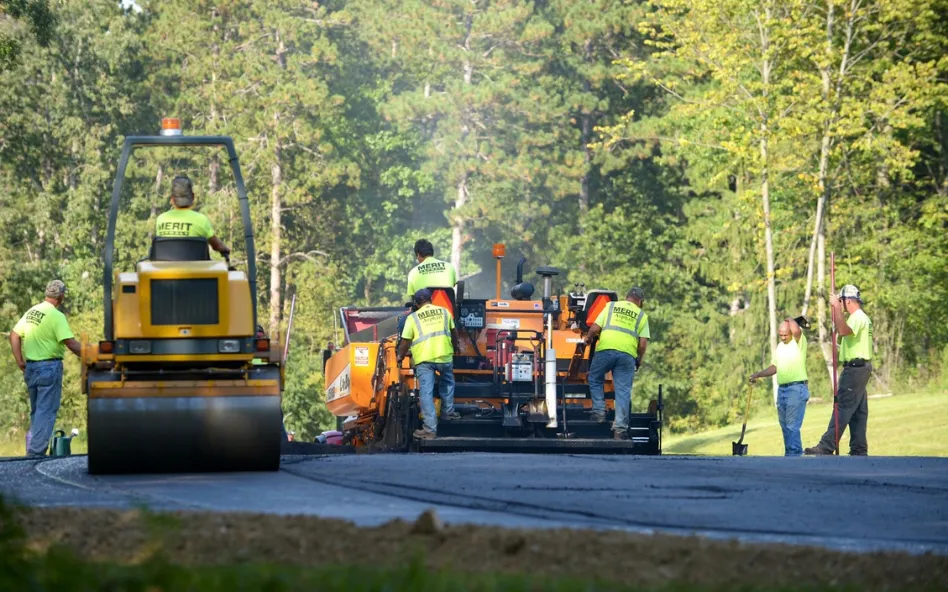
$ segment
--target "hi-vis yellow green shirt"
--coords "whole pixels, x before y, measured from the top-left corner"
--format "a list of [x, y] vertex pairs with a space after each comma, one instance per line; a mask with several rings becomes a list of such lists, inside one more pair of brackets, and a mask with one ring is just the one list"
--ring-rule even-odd
[[450, 263], [436, 259], [433, 257], [428, 257], [409, 272], [408, 279], [408, 296], [411, 297], [419, 290], [423, 288], [436, 287], [446, 287], [453, 288], [457, 282], [455, 269]]
[[411, 348], [412, 360], [415, 365], [425, 362], [447, 363], [452, 361], [454, 351], [451, 336], [451, 330], [455, 328], [453, 319], [447, 310], [429, 303], [407, 317], [401, 337], [412, 341]]
[[801, 334], [799, 342], [792, 338], [787, 344], [779, 341], [771, 361], [777, 370], [777, 380], [779, 385], [807, 380], [806, 364], [807, 346], [807, 337]]
[[872, 321], [863, 310], [859, 309], [848, 317], [847, 324], [852, 331], [851, 335], [841, 337], [840, 361], [845, 362], [856, 359], [871, 360], [872, 350]]
[[615, 350], [627, 353], [637, 359], [639, 338], [650, 338], [648, 316], [632, 302], [626, 301], [611, 302], [596, 318], [595, 323], [602, 329], [598, 340], [597, 351], [606, 350]]
[[215, 235], [210, 221], [205, 215], [188, 208], [189, 209], [172, 209], [158, 216], [156, 224], [156, 237], [200, 237], [210, 239]]
[[66, 351], [63, 341], [74, 337], [64, 315], [51, 303], [44, 301], [28, 310], [12, 330], [22, 338], [22, 349], [24, 357], [30, 361], [38, 361], [52, 359], [61, 359]]

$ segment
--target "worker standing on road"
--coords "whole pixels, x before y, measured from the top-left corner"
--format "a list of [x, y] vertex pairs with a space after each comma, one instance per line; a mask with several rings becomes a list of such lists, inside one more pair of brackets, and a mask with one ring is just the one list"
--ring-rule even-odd
[[[838, 296], [832, 295], [830, 301], [834, 324], [841, 339], [839, 360], [843, 367], [838, 386], [838, 403], [839, 435], [840, 439], [846, 427], [850, 428], [850, 456], [864, 456], [868, 455], [867, 430], [868, 416], [867, 385], [871, 375], [872, 335], [872, 321], [863, 310], [860, 292], [855, 285], [845, 285]], [[806, 455], [827, 455], [835, 453], [837, 445], [835, 417], [831, 415], [828, 427], [817, 446], [805, 450]], [[849, 315], [847, 320], [843, 319], [842, 313], [844, 309]]]
[[435, 287], [446, 287], [453, 288], [457, 282], [456, 270], [450, 263], [434, 258], [434, 249], [432, 243], [425, 239], [420, 239], [415, 243], [414, 250], [418, 263], [409, 273], [408, 277], [407, 294], [410, 299], [419, 289]]
[[431, 304], [432, 292], [427, 289], [420, 289], [414, 295], [414, 302], [417, 308], [406, 320], [396, 356], [399, 367], [410, 349], [415, 371], [419, 384], [421, 405], [424, 427], [414, 432], [415, 437], [429, 439], [436, 437], [437, 423], [434, 400], [435, 372], [440, 372], [439, 392], [442, 402], [442, 420], [460, 419], [460, 415], [454, 411], [454, 394], [453, 355], [460, 350], [457, 332], [453, 319], [447, 310]]
[[598, 336], [599, 340], [589, 371], [588, 380], [592, 402], [592, 420], [601, 423], [605, 421], [604, 381], [606, 372], [611, 371], [615, 390], [615, 420], [612, 427], [616, 440], [627, 440], [631, 407], [631, 395], [635, 372], [643, 361], [650, 335], [648, 317], [643, 311], [644, 291], [635, 286], [627, 293], [625, 301], [613, 302], [606, 306], [590, 327], [585, 342], [590, 345]]
[[63, 358], [66, 347], [79, 357], [82, 349], [74, 336], [64, 315], [59, 309], [65, 299], [66, 285], [60, 280], [53, 280], [46, 287], [44, 301], [29, 309], [11, 331], [9, 338], [14, 357], [24, 376], [30, 399], [30, 428], [26, 437], [26, 452], [28, 456], [45, 456], [61, 401], [63, 373]]
[[778, 387], [776, 402], [779, 423], [782, 430], [785, 448], [785, 456], [799, 456], [803, 454], [802, 442], [800, 433], [809, 396], [806, 366], [807, 340], [800, 327], [794, 319], [788, 318], [780, 325], [778, 334], [780, 342], [777, 346], [769, 367], [750, 376], [750, 381], [753, 385], [759, 378], [777, 375]]
[[214, 233], [210, 220], [203, 214], [193, 210], [195, 198], [191, 180], [186, 176], [180, 175], [173, 178], [170, 202], [174, 209], [165, 212], [158, 216], [156, 223], [156, 237], [186, 237], [205, 238], [213, 249], [225, 257], [229, 256], [230, 250]]

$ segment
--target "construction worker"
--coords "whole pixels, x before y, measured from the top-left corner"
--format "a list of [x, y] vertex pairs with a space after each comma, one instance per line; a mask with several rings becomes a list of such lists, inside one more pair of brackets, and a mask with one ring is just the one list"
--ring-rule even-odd
[[[872, 335], [872, 321], [863, 310], [860, 292], [855, 285], [845, 285], [837, 296], [833, 294], [830, 301], [833, 319], [840, 341], [839, 361], [843, 367], [839, 380], [837, 393], [839, 428], [838, 437], [842, 437], [846, 427], [850, 427], [850, 456], [864, 456], [868, 455], [867, 430], [868, 414], [867, 385], [871, 375]], [[835, 414], [830, 417], [828, 428], [816, 446], [805, 450], [806, 455], [832, 455], [837, 449]], [[848, 320], [843, 319], [843, 309], [848, 313]]]
[[407, 317], [398, 347], [396, 358], [400, 367], [410, 348], [416, 374], [419, 384], [424, 427], [414, 432], [415, 438], [430, 439], [436, 437], [437, 423], [434, 401], [435, 371], [440, 373], [439, 393], [442, 401], [442, 420], [457, 420], [461, 417], [454, 409], [454, 397], [453, 354], [460, 352], [457, 331], [453, 319], [447, 310], [431, 304], [432, 292], [425, 288], [416, 292], [413, 297], [417, 310]]
[[156, 224], [156, 237], [199, 237], [207, 239], [212, 248], [226, 258], [230, 253], [230, 249], [215, 235], [210, 220], [203, 214], [193, 210], [195, 198], [191, 181], [187, 176], [179, 175], [173, 179], [170, 199], [173, 209], [165, 212], [158, 216]]
[[63, 356], [67, 348], [77, 356], [81, 354], [80, 344], [75, 338], [64, 315], [59, 309], [65, 299], [66, 285], [60, 280], [53, 280], [46, 286], [45, 300], [29, 309], [14, 327], [9, 336], [12, 351], [18, 367], [23, 373], [30, 399], [30, 428], [26, 436], [26, 452], [28, 456], [43, 456], [46, 452], [61, 401], [63, 373]]
[[425, 239], [419, 239], [414, 246], [414, 250], [418, 263], [409, 273], [408, 278], [407, 292], [409, 299], [420, 289], [433, 287], [446, 287], [453, 288], [457, 282], [456, 270], [450, 263], [434, 258], [434, 249], [432, 243]]
[[606, 373], [611, 371], [615, 390], [615, 418], [612, 428], [616, 440], [627, 440], [631, 407], [631, 394], [635, 372], [643, 361], [650, 335], [648, 317], [643, 311], [644, 291], [635, 286], [626, 295], [626, 301], [613, 302], [606, 306], [590, 327], [584, 342], [590, 344], [598, 338], [598, 343], [588, 375], [588, 381], [592, 402], [592, 420], [601, 423], [605, 421], [604, 382]]
[[750, 383], [755, 383], [759, 378], [777, 375], [778, 390], [775, 402], [778, 414], [778, 420], [782, 430], [785, 448], [785, 456], [799, 456], [804, 453], [800, 433], [809, 396], [806, 366], [807, 340], [800, 327], [794, 319], [788, 318], [779, 327], [779, 342], [774, 353], [769, 367], [750, 376]]

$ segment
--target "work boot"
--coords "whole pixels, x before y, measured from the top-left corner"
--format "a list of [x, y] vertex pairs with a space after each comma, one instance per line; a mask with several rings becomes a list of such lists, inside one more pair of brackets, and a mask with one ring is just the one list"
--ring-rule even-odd
[[422, 428], [414, 431], [413, 436], [418, 439], [422, 439], [427, 440], [436, 438], [436, 432], [426, 428]]
[[455, 411], [441, 415], [441, 419], [445, 421], [452, 421], [461, 419], [461, 415]]
[[605, 413], [601, 412], [590, 412], [590, 420], [597, 423], [605, 423], [606, 419], [605, 417]]
[[627, 429], [621, 429], [619, 430], [614, 430], [614, 440], [627, 441], [631, 438], [630, 437]]
[[832, 452], [827, 451], [817, 446], [814, 447], [805, 449], [804, 452], [805, 455], [832, 455]]

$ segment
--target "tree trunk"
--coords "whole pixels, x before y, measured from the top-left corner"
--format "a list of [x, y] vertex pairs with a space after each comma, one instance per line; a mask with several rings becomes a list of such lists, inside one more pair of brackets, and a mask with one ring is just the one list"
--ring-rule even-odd
[[[456, 184], [455, 213], [452, 223], [452, 233], [451, 262], [460, 277], [461, 271], [461, 258], [464, 241], [464, 218], [456, 212], [467, 203], [468, 193], [467, 185], [469, 172], [463, 171]], [[473, 64], [470, 60], [470, 42], [473, 23], [473, 14], [468, 14], [465, 21], [466, 31], [462, 45], [465, 52], [462, 75], [465, 86], [471, 86], [473, 75]], [[461, 128], [461, 145], [463, 146], [471, 128], [470, 124], [466, 119], [462, 119]]]
[[[282, 213], [282, 143], [277, 136], [273, 141], [274, 158], [271, 173], [272, 188], [271, 193], [271, 238], [270, 299], [269, 330], [272, 335], [278, 332], [282, 309], [281, 263]], [[276, 37], [278, 44], [275, 56], [275, 60], [280, 67], [286, 69], [285, 57], [286, 49], [278, 31]], [[280, 114], [276, 113], [273, 117], [274, 121], [274, 130], [279, 129]]]
[[[770, 340], [770, 352], [773, 357], [776, 349], [777, 340], [776, 296], [775, 289], [775, 265], [771, 219], [769, 192], [769, 123], [767, 112], [762, 112], [760, 123], [760, 141], [759, 145], [761, 162], [761, 195], [765, 232], [765, 247], [767, 278], [768, 305]], [[772, 64], [768, 57], [769, 47], [769, 37], [767, 28], [761, 28], [761, 47], [764, 58], [761, 64], [763, 95], [765, 105], [768, 98], [770, 77]], [[776, 402], [778, 384], [775, 374], [772, 381], [774, 401]], [[770, 9], [768, 5], [765, 9], [766, 17], [765, 22], [770, 22]]]
[[[580, 187], [579, 210], [582, 215], [588, 210], [590, 203], [589, 180], [591, 167], [592, 153], [588, 145], [591, 137], [593, 118], [592, 113], [583, 113], [581, 117], [581, 142], [584, 155], [584, 165], [583, 174], [581, 178]], [[587, 39], [584, 44], [584, 60], [587, 64], [591, 61], [592, 49], [592, 39]], [[584, 92], [591, 93], [591, 85], [587, 78], [583, 83]], [[578, 232], [582, 233], [582, 227], [581, 225]]]
[[[463, 233], [464, 229], [464, 221], [461, 216], [455, 216], [452, 225], [452, 237], [451, 264], [455, 267], [456, 273], [461, 274], [461, 254], [464, 241]], [[467, 200], [468, 195], [467, 188], [467, 175], [465, 172], [461, 177], [457, 184], [457, 192], [454, 209], [457, 210], [464, 206]]]
[[[770, 210], [768, 169], [769, 157], [766, 120], [761, 126], [762, 137], [760, 143], [761, 160], [763, 164], [761, 178], [761, 194], [765, 231], [765, 243], [767, 278], [768, 304], [771, 356], [775, 353], [777, 342], [777, 328], [775, 282], [775, 269], [773, 241]], [[773, 382], [774, 395], [776, 398], [777, 382], [775, 376]]]
[[282, 170], [281, 161], [281, 153], [282, 149], [279, 141], [276, 141], [274, 147], [274, 162], [271, 169], [272, 188], [271, 193], [271, 246], [270, 269], [270, 303], [269, 326], [270, 334], [275, 334], [279, 329], [281, 313], [281, 275], [280, 271], [282, 226], [281, 215], [282, 206], [281, 199]]

